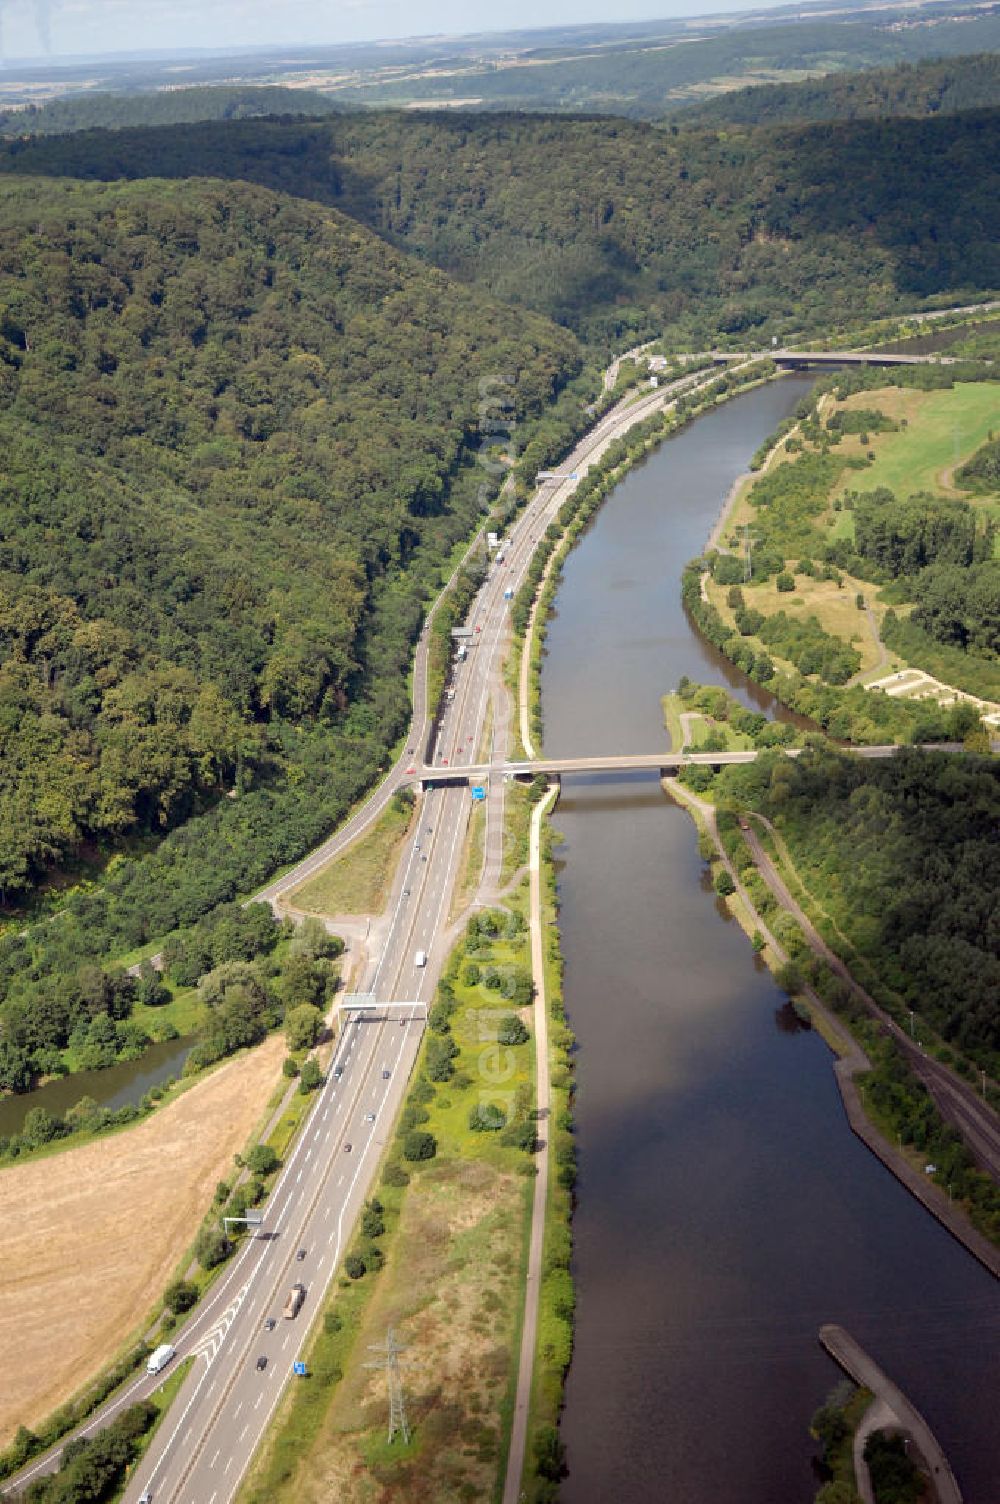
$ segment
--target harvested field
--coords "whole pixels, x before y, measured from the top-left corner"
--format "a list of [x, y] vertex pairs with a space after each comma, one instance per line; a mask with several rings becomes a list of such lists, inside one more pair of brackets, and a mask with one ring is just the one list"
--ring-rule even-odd
[[0, 1446], [11, 1439], [19, 1423], [36, 1424], [98, 1372], [140, 1327], [174, 1271], [211, 1201], [216, 1186], [260, 1120], [279, 1077], [285, 1042], [275, 1035], [247, 1055], [234, 1059], [134, 1128], [40, 1160], [0, 1170], [0, 1351], [18, 1358], [6, 1364], [0, 1402]]

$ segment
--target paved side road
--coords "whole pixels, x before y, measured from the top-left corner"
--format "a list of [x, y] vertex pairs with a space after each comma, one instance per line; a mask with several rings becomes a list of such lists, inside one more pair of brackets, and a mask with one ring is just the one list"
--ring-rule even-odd
[[[933, 1504], [962, 1504], [962, 1496], [957, 1482], [939, 1444], [924, 1417], [843, 1327], [828, 1323], [820, 1329], [820, 1341], [837, 1363], [859, 1384], [872, 1392], [879, 1410], [865, 1429], [867, 1434], [876, 1429], [888, 1428], [902, 1431], [919, 1453], [931, 1481]], [[867, 1465], [856, 1454], [855, 1459], [858, 1487], [865, 1504], [875, 1504]], [[876, 1424], [884, 1415], [883, 1425]]]

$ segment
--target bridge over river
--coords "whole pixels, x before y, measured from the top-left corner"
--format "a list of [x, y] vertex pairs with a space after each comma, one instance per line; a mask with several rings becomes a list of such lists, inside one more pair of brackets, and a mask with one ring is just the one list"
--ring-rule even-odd
[[[658, 772], [665, 776], [674, 774], [686, 766], [707, 766], [712, 768], [755, 761], [763, 748], [742, 751], [677, 753], [662, 750], [646, 754], [602, 755], [575, 757], [545, 757], [521, 761], [427, 766], [408, 770], [413, 780], [425, 787], [460, 783], [481, 784], [491, 776], [501, 776], [524, 781], [540, 776], [557, 778], [564, 775], [605, 773], [614, 774], [642, 771]], [[894, 744], [853, 749], [856, 755], [867, 758], [885, 758], [893, 755], [899, 748]], [[795, 757], [801, 754], [802, 748], [786, 748], [785, 755]]]
[[739, 353], [717, 352], [713, 357], [718, 365], [758, 358], [770, 358], [779, 366], [790, 369], [812, 366], [868, 366], [887, 367], [921, 365], [925, 364], [944, 365], [955, 364], [955, 357], [947, 356], [837, 350], [803, 350], [778, 348], [752, 353], [746, 352]]

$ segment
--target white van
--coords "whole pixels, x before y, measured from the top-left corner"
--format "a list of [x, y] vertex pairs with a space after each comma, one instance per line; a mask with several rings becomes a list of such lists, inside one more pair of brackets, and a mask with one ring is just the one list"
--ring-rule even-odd
[[170, 1344], [160, 1344], [147, 1359], [147, 1373], [152, 1374], [158, 1373], [163, 1370], [175, 1355], [175, 1350]]
[[427, 963], [427, 953], [422, 950], [418, 950], [415, 955], [414, 962], [415, 966], [419, 968], [425, 967]]

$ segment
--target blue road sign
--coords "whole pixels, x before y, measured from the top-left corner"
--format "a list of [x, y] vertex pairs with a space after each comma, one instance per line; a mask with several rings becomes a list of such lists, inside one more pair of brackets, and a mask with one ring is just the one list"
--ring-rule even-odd
[[471, 797], [474, 802], [479, 802], [485, 800], [486, 796], [486, 791], [484, 787], [480, 786], [471, 786]]
[[307, 1370], [305, 1362], [295, 1361], [293, 1364], [293, 1373], [298, 1376], [306, 1376]]

